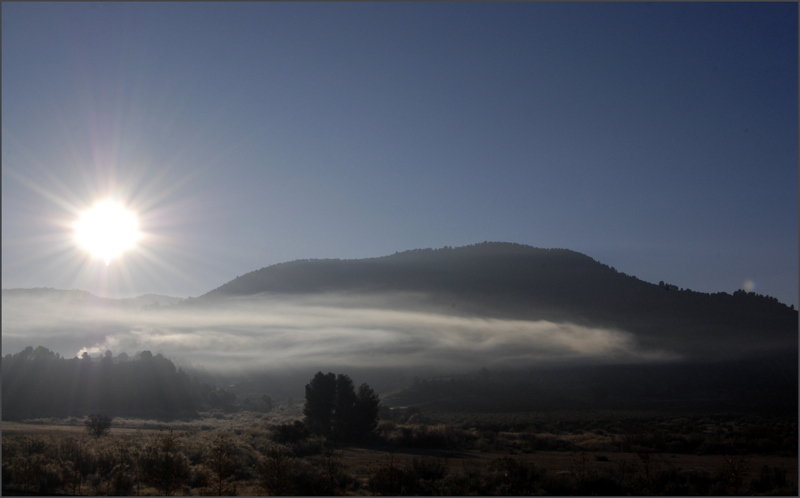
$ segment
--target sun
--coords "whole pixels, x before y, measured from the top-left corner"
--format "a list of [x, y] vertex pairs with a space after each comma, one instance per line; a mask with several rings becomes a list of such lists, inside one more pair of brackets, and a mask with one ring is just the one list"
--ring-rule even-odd
[[127, 208], [119, 202], [111, 200], [100, 200], [88, 209], [82, 212], [74, 223], [74, 238], [78, 246], [88, 252], [92, 257], [104, 260], [106, 265], [126, 252], [135, 248], [141, 237], [138, 218], [135, 212]]

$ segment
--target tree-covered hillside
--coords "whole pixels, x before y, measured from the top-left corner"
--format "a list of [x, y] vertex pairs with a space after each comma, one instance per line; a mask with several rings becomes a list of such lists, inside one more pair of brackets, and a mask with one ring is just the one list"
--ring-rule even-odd
[[413, 304], [468, 316], [544, 320], [614, 328], [631, 332], [647, 347], [670, 350], [698, 358], [714, 357], [739, 357], [754, 353], [797, 349], [798, 312], [774, 298], [745, 291], [705, 293], [680, 288], [670, 283], [650, 283], [618, 271], [583, 254], [565, 249], [543, 249], [519, 244], [487, 242], [464, 247], [414, 250], [383, 257], [353, 260], [301, 260], [270, 266], [236, 278], [203, 296], [198, 301], [259, 294], [291, 296], [325, 293], [363, 294], [373, 299], [384, 294], [392, 308], [408, 306], [396, 298], [396, 293], [416, 293], [426, 296]]
[[109, 351], [101, 358], [92, 358], [86, 355], [80, 358], [65, 358], [43, 347], [29, 347], [19, 353], [4, 356], [2, 367], [2, 416], [4, 420], [44, 417], [84, 416], [90, 413], [101, 413], [109, 415], [169, 419], [194, 416], [199, 409], [229, 407], [234, 401], [232, 394], [200, 382], [188, 375], [163, 356], [144, 351], [130, 357], [124, 353], [114, 357]]

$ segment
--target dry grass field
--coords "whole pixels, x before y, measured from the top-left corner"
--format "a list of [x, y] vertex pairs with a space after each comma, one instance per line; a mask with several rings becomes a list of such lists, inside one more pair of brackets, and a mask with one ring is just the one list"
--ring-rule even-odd
[[[3, 422], [3, 494], [255, 495], [439, 495], [599, 494], [604, 495], [797, 495], [796, 424], [748, 418], [689, 420], [664, 418], [597, 422], [559, 421], [560, 429], [549, 427], [555, 420], [531, 418], [527, 426], [489, 417], [458, 423], [382, 421], [374, 439], [361, 445], [336, 446], [316, 436], [277, 441], [276, 429], [297, 415], [281, 411], [271, 414], [241, 413], [229, 414], [213, 413], [196, 420], [171, 422], [125, 419], [116, 420], [107, 436], [89, 437], [80, 420], [39, 420], [35, 423]], [[626, 428], [633, 423], [637, 430], [625, 433], [615, 431], [615, 422]]]

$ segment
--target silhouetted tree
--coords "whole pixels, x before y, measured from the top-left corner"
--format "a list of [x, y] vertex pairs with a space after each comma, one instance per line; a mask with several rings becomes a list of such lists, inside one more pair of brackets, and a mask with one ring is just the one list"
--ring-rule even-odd
[[307, 438], [309, 435], [308, 427], [302, 421], [295, 420], [294, 422], [290, 423], [281, 424], [274, 426], [271, 438], [274, 441], [280, 443], [295, 443]]
[[330, 372], [326, 374], [318, 372], [306, 386], [305, 423], [310, 432], [323, 435], [339, 441], [345, 441], [362, 438], [374, 430], [377, 425], [379, 406], [379, 398], [367, 384], [362, 384], [357, 395], [350, 377], [344, 374], [335, 375]]
[[305, 422], [309, 430], [313, 433], [329, 436], [331, 433], [333, 414], [336, 398], [336, 379], [335, 374], [331, 373], [323, 374], [320, 370], [312, 379], [310, 383], [305, 386], [305, 404], [304, 408]]
[[377, 426], [380, 405], [380, 401], [378, 396], [369, 385], [363, 383], [359, 388], [358, 394], [356, 400], [354, 417], [352, 423], [354, 432], [357, 437], [361, 438], [373, 432]]
[[112, 418], [106, 415], [98, 414], [93, 414], [88, 416], [84, 422], [88, 432], [93, 436], [99, 437], [107, 433], [111, 426]]
[[331, 431], [334, 438], [338, 440], [348, 440], [353, 435], [354, 429], [352, 425], [356, 410], [356, 397], [352, 380], [346, 374], [338, 374], [336, 378], [336, 392]]

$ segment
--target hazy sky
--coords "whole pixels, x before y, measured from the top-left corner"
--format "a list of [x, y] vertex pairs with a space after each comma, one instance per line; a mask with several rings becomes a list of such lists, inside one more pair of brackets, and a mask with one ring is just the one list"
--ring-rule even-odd
[[[111, 296], [157, 293], [199, 295], [245, 272], [297, 258], [381, 256], [405, 249], [466, 244], [489, 240], [574, 249], [644, 280], [668, 282], [702, 291], [733, 291], [752, 280], [756, 291], [798, 304], [797, 146], [797, 5], [793, 3], [369, 3], [2, 3], [2, 287], [79, 288]], [[108, 195], [124, 200], [139, 212], [145, 237], [139, 249], [110, 264], [89, 260], [72, 244], [69, 226], [79, 210]]]

